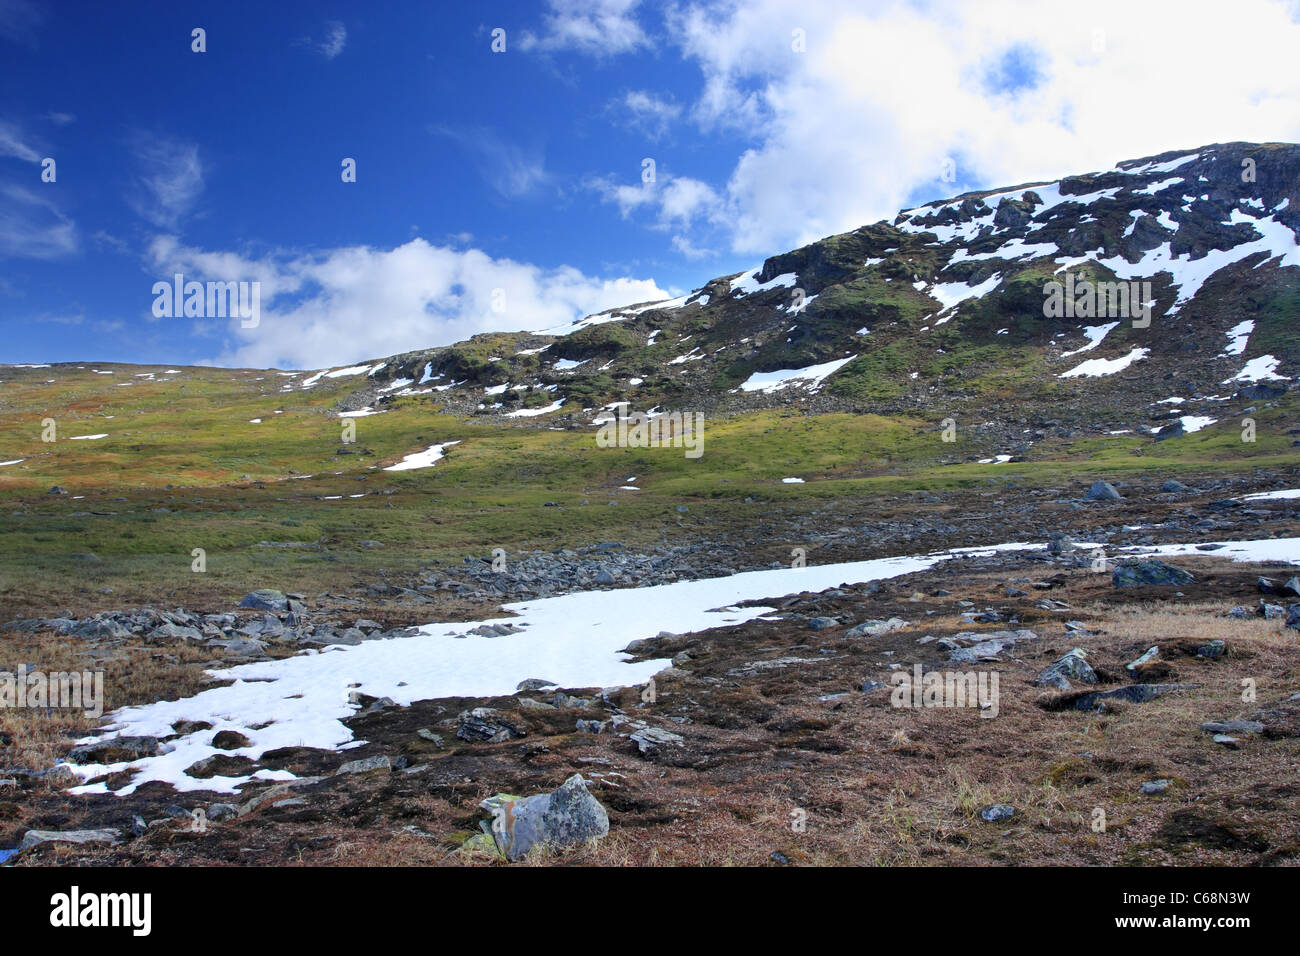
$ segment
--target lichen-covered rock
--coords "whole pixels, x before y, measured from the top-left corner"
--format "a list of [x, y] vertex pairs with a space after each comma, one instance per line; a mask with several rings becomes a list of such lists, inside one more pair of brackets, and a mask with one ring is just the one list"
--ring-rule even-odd
[[480, 804], [493, 813], [491, 827], [492, 835], [500, 852], [509, 860], [519, 860], [537, 845], [570, 846], [605, 837], [609, 831], [609, 817], [602, 804], [586, 790], [586, 782], [580, 774], [575, 774], [553, 792], [515, 799], [503, 793]]
[[1195, 579], [1193, 575], [1186, 571], [1157, 560], [1145, 559], [1121, 564], [1115, 567], [1112, 576], [1113, 586], [1117, 588], [1140, 586], [1182, 586], [1192, 583]]
[[1093, 669], [1086, 661], [1086, 652], [1079, 648], [1074, 648], [1042, 671], [1034, 682], [1038, 686], [1052, 686], [1062, 690], [1072, 690], [1071, 678], [1087, 684], [1098, 684], [1098, 678]]

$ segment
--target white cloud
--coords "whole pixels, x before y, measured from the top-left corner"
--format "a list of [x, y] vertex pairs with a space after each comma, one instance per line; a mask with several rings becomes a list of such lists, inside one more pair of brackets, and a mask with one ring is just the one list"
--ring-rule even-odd
[[79, 245], [79, 235], [75, 223], [61, 212], [57, 205], [45, 195], [32, 188], [6, 184], [0, 186], [0, 257], [13, 257], [46, 260], [59, 258], [77, 252]]
[[698, 221], [716, 221], [722, 202], [721, 198], [706, 182], [689, 177], [664, 176], [653, 182], [642, 182], [632, 185], [615, 183], [609, 179], [594, 179], [587, 184], [606, 201], [617, 205], [623, 217], [627, 219], [634, 210], [644, 207], [653, 208], [657, 228], [665, 229], [690, 227]]
[[38, 163], [42, 160], [43, 154], [33, 147], [24, 131], [14, 124], [4, 121], [0, 121], [0, 156], [10, 156], [27, 162]]
[[[864, 4], [858, 0], [747, 0], [742, 3], [698, 3], [670, 10], [665, 34], [700, 71], [700, 88], [689, 114], [703, 130], [739, 133], [754, 143], [739, 156], [725, 184], [712, 187], [726, 197], [710, 225], [723, 220], [732, 252], [767, 254], [894, 215], [917, 190], [937, 199], [961, 190], [939, 180], [944, 157], [958, 157], [958, 182], [996, 186], [1108, 168], [1118, 160], [1219, 141], [1294, 141], [1300, 138], [1300, 74], [1292, 66], [1300, 35], [1288, 1], [1247, 0], [1231, 5], [1202, 2], [1097, 0], [1072, 30], [1036, 0], [987, 0], [977, 5], [950, 0]], [[1034, 81], [1019, 88], [993, 90], [988, 85], [1010, 51], [1032, 60]], [[1248, 69], [1223, 44], [1223, 36], [1238, 36], [1246, 23], [1253, 39]], [[619, 208], [655, 207], [654, 226], [663, 226], [662, 208], [624, 187]], [[804, 30], [806, 53], [793, 50], [794, 30]]]
[[431, 132], [449, 138], [474, 161], [480, 174], [488, 184], [504, 198], [513, 199], [529, 195], [550, 181], [541, 150], [527, 147], [519, 143], [506, 140], [491, 130], [483, 128], [469, 129], [433, 126]]
[[204, 187], [204, 172], [197, 145], [157, 135], [144, 133], [136, 136], [132, 148], [140, 173], [137, 184], [141, 188], [129, 200], [137, 213], [155, 225], [164, 228], [174, 228], [191, 210]]
[[336, 21], [330, 21], [326, 24], [327, 32], [326, 37], [315, 45], [317, 50], [327, 59], [333, 59], [343, 51], [347, 40], [347, 32], [343, 23]]
[[[415, 239], [393, 249], [348, 246], [319, 253], [249, 258], [233, 252], [214, 252], [183, 246], [175, 237], [158, 237], [149, 249], [149, 264], [162, 281], [178, 271], [195, 280], [261, 281], [261, 324], [246, 330], [234, 319], [227, 328], [236, 343], [214, 359], [222, 366], [316, 368], [341, 365], [415, 349], [450, 344], [484, 331], [534, 330], [562, 325], [582, 316], [632, 302], [669, 298], [672, 294], [648, 279], [590, 277], [571, 267], [547, 269], [506, 259], [494, 259], [478, 249], [456, 250]], [[504, 311], [493, 311], [497, 301], [504, 301]]]
[[681, 114], [682, 108], [679, 104], [643, 90], [628, 91], [622, 98], [613, 102], [610, 107], [617, 120], [655, 140], [662, 138], [672, 124]]
[[544, 17], [545, 30], [539, 35], [530, 31], [523, 33], [519, 46], [526, 51], [551, 52], [565, 50], [574, 50], [597, 57], [615, 55], [651, 45], [649, 39], [634, 16], [639, 0], [549, 0], [550, 11]]

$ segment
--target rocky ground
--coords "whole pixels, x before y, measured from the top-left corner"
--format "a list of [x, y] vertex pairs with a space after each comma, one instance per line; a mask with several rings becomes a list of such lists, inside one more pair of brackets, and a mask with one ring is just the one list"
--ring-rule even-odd
[[[255, 592], [236, 608], [66, 610], [10, 623], [0, 635], [0, 666], [49, 659], [128, 662], [143, 675], [112, 698], [141, 702], [196, 692], [219, 663], [285, 656], [306, 647], [400, 637], [412, 623], [492, 617], [500, 603], [591, 587], [624, 587], [787, 565], [796, 546], [815, 564], [1015, 540], [1049, 543], [1048, 549], [956, 559], [904, 578], [773, 598], [779, 612], [740, 626], [635, 642], [635, 658], [672, 658], [651, 688], [557, 688], [539, 673], [508, 698], [423, 700], [407, 707], [360, 697], [350, 725], [363, 745], [342, 753], [289, 747], [262, 758], [214, 757], [191, 776], [288, 769], [296, 781], [248, 784], [237, 796], [147, 784], [130, 796], [69, 796], [55, 764], [89, 728], [85, 723], [36, 720], [0, 734], [0, 847], [26, 846], [11, 865], [77, 862], [144, 864], [487, 863], [510, 857], [563, 863], [1294, 863], [1299, 857], [1300, 614], [1293, 567], [1232, 563], [1209, 549], [1156, 564], [1097, 568], [1095, 547], [1300, 536], [1300, 500], [1242, 500], [1250, 492], [1300, 485], [1293, 473], [1121, 485], [1118, 500], [1087, 488], [1028, 488], [1014, 501], [975, 492], [907, 495], [870, 516], [840, 511], [761, 514], [743, 530], [697, 539], [687, 509], [676, 538], [657, 548], [634, 549], [612, 541], [570, 551], [509, 553], [501, 571], [488, 555], [315, 595]], [[997, 674], [1001, 687], [996, 708], [896, 706], [896, 685], [947, 672]], [[597, 841], [521, 853], [547, 827]], [[120, 753], [149, 753], [166, 740], [113, 741]], [[552, 799], [528, 804], [513, 798], [550, 793]]]

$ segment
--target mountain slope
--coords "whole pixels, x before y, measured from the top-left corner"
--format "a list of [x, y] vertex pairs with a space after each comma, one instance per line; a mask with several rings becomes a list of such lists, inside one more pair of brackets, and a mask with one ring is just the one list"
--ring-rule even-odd
[[[896, 413], [929, 409], [947, 414], [1132, 426], [1135, 414], [1210, 419], [1226, 399], [1276, 397], [1300, 373], [1300, 249], [1300, 146], [1232, 143], [1126, 161], [1111, 170], [954, 197], [770, 258], [752, 272], [716, 278], [681, 299], [614, 309], [544, 333], [487, 334], [453, 346], [405, 353], [374, 367], [345, 405], [354, 409], [428, 395], [455, 413], [590, 422], [591, 413], [612, 402], [718, 412], [801, 402], [813, 409]], [[1047, 315], [1046, 284], [1133, 281], [1132, 315]], [[1146, 328], [1136, 307], [1148, 291], [1153, 300]]]

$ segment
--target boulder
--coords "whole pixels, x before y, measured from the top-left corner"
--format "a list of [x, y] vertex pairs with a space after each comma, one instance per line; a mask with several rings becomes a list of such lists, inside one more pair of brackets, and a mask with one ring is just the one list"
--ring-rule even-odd
[[601, 838], [609, 833], [609, 816], [602, 804], [588, 792], [586, 782], [580, 774], [575, 774], [553, 792], [515, 799], [503, 794], [485, 801], [480, 805], [492, 811], [491, 833], [498, 849], [509, 861], [522, 859], [532, 848], [540, 846], [570, 846]]
[[239, 603], [239, 607], [250, 608], [268, 611], [279, 612], [288, 611], [288, 599], [284, 593], [274, 589], [258, 589], [246, 594]]
[[111, 764], [132, 761], [155, 755], [159, 752], [159, 740], [154, 736], [118, 736], [75, 746], [69, 754], [69, 761], [78, 764]]
[[657, 751], [660, 746], [672, 744], [679, 744], [683, 742], [683, 737], [674, 733], [655, 727], [646, 727], [634, 731], [629, 738], [636, 744], [641, 755], [646, 756], [650, 755]]
[[364, 773], [379, 770], [392, 770], [392, 759], [385, 754], [348, 762], [341, 765], [335, 773], [339, 775]]
[[878, 637], [891, 632], [899, 630], [908, 626], [908, 622], [898, 617], [893, 617], [887, 620], [874, 619], [866, 621], [850, 629], [844, 636], [848, 638]]
[[1107, 482], [1098, 480], [1092, 485], [1085, 496], [1085, 500], [1096, 501], [1103, 501], [1120, 500], [1122, 497], [1113, 485]]
[[1195, 579], [1193, 575], [1186, 571], [1153, 559], [1142, 559], [1117, 565], [1112, 574], [1112, 585], [1117, 588], [1140, 586], [1182, 586], [1192, 583]]
[[1042, 671], [1033, 683], [1038, 686], [1052, 686], [1062, 690], [1072, 690], [1070, 678], [1089, 684], [1098, 684], [1098, 678], [1091, 666], [1086, 661], [1086, 652], [1079, 648], [1074, 648]]
[[480, 707], [459, 714], [460, 725], [455, 736], [461, 739], [474, 742], [499, 742], [509, 739], [525, 736], [525, 731], [508, 721], [502, 713], [492, 708]]

